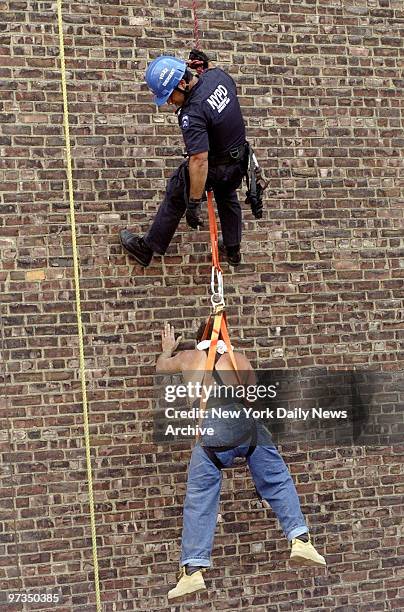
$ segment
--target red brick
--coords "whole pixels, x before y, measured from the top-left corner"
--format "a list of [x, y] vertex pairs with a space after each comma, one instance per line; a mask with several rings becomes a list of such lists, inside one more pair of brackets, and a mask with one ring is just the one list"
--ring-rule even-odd
[[[357, 369], [376, 367], [390, 374], [402, 371], [402, 221], [400, 160], [402, 156], [399, 34], [404, 15], [398, 0], [347, 4], [343, 10], [335, 3], [289, 0], [270, 2], [198, 2], [202, 45], [236, 78], [251, 140], [270, 182], [263, 221], [256, 221], [244, 206], [243, 266], [235, 272], [223, 264], [232, 341], [259, 367], [297, 369], [306, 366]], [[172, 113], [157, 112], [142, 80], [147, 62], [161, 52], [186, 55], [193, 33], [192, 2], [185, 0], [180, 16], [175, 0], [115, 0], [109, 3], [63, 3], [63, 9], [86, 362], [103, 607], [107, 609], [167, 609], [166, 592], [175, 578], [182, 521], [181, 513], [190, 445], [155, 446], [151, 437], [154, 402], [153, 376], [162, 320], [170, 319], [190, 343], [194, 320], [208, 316], [209, 249], [207, 231], [193, 233], [183, 222], [162, 264], [158, 256], [147, 270], [141, 270], [123, 254], [116, 237], [121, 226], [145, 231], [163, 194], [165, 179], [181, 160], [182, 140]], [[6, 367], [0, 371], [0, 383], [7, 393], [0, 405], [3, 490], [0, 519], [0, 590], [63, 588], [62, 610], [95, 609], [71, 243], [66, 176], [56, 12], [51, 4], [35, 11], [25, 0], [0, 0], [2, 30], [0, 37], [1, 170], [0, 239], [1, 338]], [[396, 446], [333, 447], [283, 439], [282, 452], [293, 474], [317, 547], [326, 554], [331, 571], [291, 570], [287, 564], [288, 547], [271, 511], [260, 508], [244, 466], [225, 472], [221, 508], [223, 515], [215, 543], [214, 568], [205, 575], [211, 592], [186, 601], [197, 609], [286, 612], [308, 608], [336, 612], [403, 607], [398, 573], [403, 556], [399, 541], [402, 451]], [[400, 399], [402, 380], [397, 379], [394, 392], [385, 380], [376, 396], [388, 416]]]

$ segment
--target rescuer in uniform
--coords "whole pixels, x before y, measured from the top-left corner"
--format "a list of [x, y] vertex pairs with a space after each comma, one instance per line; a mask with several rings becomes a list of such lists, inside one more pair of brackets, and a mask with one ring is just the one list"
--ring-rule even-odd
[[[237, 265], [241, 262], [240, 250], [242, 218], [241, 209], [236, 190], [240, 186], [248, 164], [248, 145], [246, 141], [245, 126], [233, 79], [221, 69], [206, 63], [206, 69], [196, 77], [184, 61], [170, 56], [160, 56], [148, 65], [145, 77], [149, 87], [154, 94], [154, 101], [159, 106], [168, 103], [176, 106], [179, 125], [182, 132], [188, 158], [179, 166], [168, 182], [164, 199], [148, 232], [143, 236], [135, 235], [127, 229], [120, 231], [121, 245], [142, 266], [148, 266], [154, 253], [164, 255], [184, 213], [189, 226], [194, 229], [202, 226], [201, 209], [206, 188], [213, 189], [221, 225], [225, 253], [230, 264]], [[251, 205], [253, 213], [259, 219], [262, 215], [262, 203], [259, 209]]]
[[[286, 536], [291, 543], [290, 562], [295, 565], [326, 566], [326, 561], [311, 544], [307, 526], [303, 516], [295, 487], [287, 467], [273, 443], [269, 432], [262, 424], [253, 423], [242, 417], [204, 423], [213, 425], [215, 435], [202, 437], [193, 448], [188, 474], [187, 488], [184, 507], [182, 540], [181, 569], [178, 584], [167, 593], [170, 600], [187, 594], [206, 589], [202, 572], [209, 567], [218, 512], [223, 468], [231, 467], [235, 458], [245, 457], [260, 498], [268, 503], [276, 515]], [[174, 328], [166, 323], [162, 332], [162, 351], [156, 363], [156, 373], [171, 374], [181, 373], [186, 384], [200, 385], [204, 379], [204, 372], [210, 340], [200, 341], [205, 325], [200, 327], [197, 337], [198, 343], [195, 350], [181, 351], [172, 356], [181, 338], [175, 339]], [[236, 385], [236, 376], [225, 343], [219, 337], [215, 367], [213, 373], [215, 381], [227, 387]], [[250, 362], [242, 353], [235, 352], [234, 355], [243, 386], [256, 385], [256, 377]], [[227, 408], [241, 404], [234, 399], [230, 401], [221, 399], [219, 405], [227, 404]]]

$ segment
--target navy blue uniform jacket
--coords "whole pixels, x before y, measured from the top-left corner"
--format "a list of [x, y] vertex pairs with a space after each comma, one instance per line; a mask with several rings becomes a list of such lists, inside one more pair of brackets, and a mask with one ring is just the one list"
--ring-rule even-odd
[[221, 154], [241, 145], [245, 142], [245, 126], [237, 96], [235, 81], [229, 75], [219, 68], [212, 68], [202, 74], [197, 84], [191, 89], [190, 94], [185, 103], [181, 108], [178, 114], [178, 119], [188, 155], [192, 155], [206, 151], [212, 156]]

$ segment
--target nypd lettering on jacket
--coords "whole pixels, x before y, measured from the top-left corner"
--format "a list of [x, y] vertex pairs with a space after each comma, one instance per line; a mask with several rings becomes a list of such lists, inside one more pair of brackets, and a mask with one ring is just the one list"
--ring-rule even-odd
[[209, 151], [211, 156], [215, 156], [239, 146], [245, 142], [245, 127], [234, 81], [229, 75], [219, 68], [212, 68], [203, 73], [196, 84], [192, 88], [179, 112], [178, 117], [188, 155], [192, 155], [202, 152]]
[[228, 96], [228, 91], [224, 85], [219, 84], [213, 93], [206, 100], [212, 109], [218, 111], [216, 112], [220, 114], [224, 109], [230, 103], [230, 99]]

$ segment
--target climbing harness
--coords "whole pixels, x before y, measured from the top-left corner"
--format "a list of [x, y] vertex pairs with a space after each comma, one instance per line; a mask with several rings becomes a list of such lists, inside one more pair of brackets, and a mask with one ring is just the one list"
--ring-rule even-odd
[[81, 312], [80, 285], [79, 257], [77, 244], [73, 186], [72, 163], [69, 122], [64, 45], [62, 9], [62, 0], [57, 0], [57, 7], [59, 38], [61, 79], [63, 102], [63, 108], [66, 154], [68, 188], [70, 209], [70, 221], [72, 237], [72, 241], [74, 276], [75, 294], [79, 347], [79, 358], [83, 411], [83, 421], [85, 444], [90, 518], [94, 572], [94, 577], [97, 612], [101, 612], [101, 605], [98, 562], [96, 536], [95, 514], [91, 460], [91, 446], [89, 428], [89, 422], [86, 381], [82, 317]]

